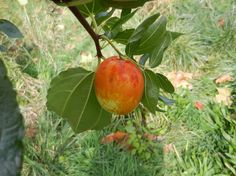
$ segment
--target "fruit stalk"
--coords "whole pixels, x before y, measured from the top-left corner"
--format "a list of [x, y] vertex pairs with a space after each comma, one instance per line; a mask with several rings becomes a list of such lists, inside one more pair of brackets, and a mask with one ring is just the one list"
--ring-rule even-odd
[[111, 40], [104, 35], [101, 35], [100, 38], [108, 42], [111, 46], [118, 54], [121, 58], [124, 56], [119, 50], [117, 47], [116, 49], [116, 47], [111, 41]]

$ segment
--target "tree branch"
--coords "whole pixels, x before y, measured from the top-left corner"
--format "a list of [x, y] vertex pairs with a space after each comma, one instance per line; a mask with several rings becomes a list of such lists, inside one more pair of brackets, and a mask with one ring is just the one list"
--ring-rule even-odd
[[[96, 47], [97, 55], [98, 58], [102, 58], [103, 56], [101, 51], [101, 47], [99, 42], [100, 36], [97, 34], [95, 32], [89, 24], [85, 18], [80, 12], [79, 9], [74, 6], [67, 7], [70, 9], [70, 10], [75, 16], [78, 20], [83, 26], [92, 38], [94, 42]], [[55, 3], [61, 2], [62, 1], [60, 0], [51, 0]], [[63, 0], [62, 0], [63, 3], [65, 1]]]
[[102, 54], [100, 45], [99, 40], [100, 36], [94, 32], [94, 30], [92, 28], [81, 13], [80, 13], [79, 9], [78, 9], [75, 7], [68, 7], [75, 16], [83, 26], [92, 38], [95, 44], [97, 52], [97, 56], [98, 58], [102, 58], [103, 56]]

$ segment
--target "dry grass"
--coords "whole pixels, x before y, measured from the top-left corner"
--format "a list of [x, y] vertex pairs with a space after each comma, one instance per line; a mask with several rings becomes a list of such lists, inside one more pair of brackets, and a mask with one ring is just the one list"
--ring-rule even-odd
[[33, 126], [35, 126], [37, 122], [37, 118], [38, 118], [45, 108], [45, 101], [40, 92], [43, 86], [43, 82], [28, 75], [29, 74], [22, 73], [19, 67], [13, 60], [9, 60], [9, 58], [5, 57], [3, 57], [4, 60], [8, 70], [9, 70], [8, 75], [12, 81], [17, 92], [18, 98], [17, 96], [18, 101], [20, 104], [20, 109], [24, 117], [26, 127]]

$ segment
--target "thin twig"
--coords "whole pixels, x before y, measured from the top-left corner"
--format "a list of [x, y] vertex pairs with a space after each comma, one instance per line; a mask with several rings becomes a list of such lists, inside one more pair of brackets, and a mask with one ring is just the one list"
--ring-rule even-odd
[[[97, 56], [99, 59], [103, 57], [101, 50], [100, 44], [99, 42], [100, 36], [94, 31], [85, 18], [80, 12], [78, 8], [74, 6], [71, 6], [67, 8], [71, 9], [70, 10], [75, 16], [78, 20], [83, 26], [92, 38], [95, 44], [97, 52]], [[61, 2], [65, 2], [66, 3], [64, 0], [60, 1], [62, 0], [51, 0], [55, 3]]]

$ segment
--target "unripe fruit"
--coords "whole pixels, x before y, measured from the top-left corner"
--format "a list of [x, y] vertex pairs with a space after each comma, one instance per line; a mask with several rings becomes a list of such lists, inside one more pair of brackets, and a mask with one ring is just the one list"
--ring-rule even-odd
[[121, 59], [117, 56], [113, 56], [103, 61], [99, 66], [96, 72], [95, 77], [95, 90], [98, 101], [103, 108], [108, 111], [115, 114], [123, 115], [133, 111], [138, 105], [142, 97], [144, 89], [144, 80], [142, 72], [136, 64], [129, 60], [125, 60]]

